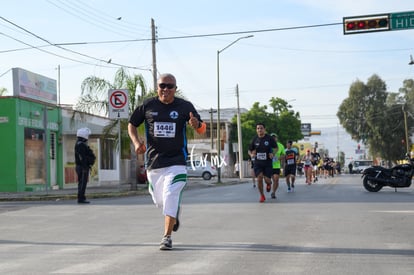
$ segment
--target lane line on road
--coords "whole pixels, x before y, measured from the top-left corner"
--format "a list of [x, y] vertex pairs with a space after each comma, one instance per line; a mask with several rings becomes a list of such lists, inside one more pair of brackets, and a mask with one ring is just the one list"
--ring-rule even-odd
[[399, 214], [414, 214], [414, 210], [385, 210], [383, 211], [377, 210], [373, 211], [369, 211], [371, 212], [380, 213], [389, 213], [396, 214], [394, 213]]

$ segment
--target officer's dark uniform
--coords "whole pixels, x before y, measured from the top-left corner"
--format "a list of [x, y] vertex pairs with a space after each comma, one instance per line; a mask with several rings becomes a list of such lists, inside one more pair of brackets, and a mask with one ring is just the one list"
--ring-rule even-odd
[[78, 194], [77, 198], [79, 203], [90, 203], [86, 199], [85, 194], [89, 173], [91, 167], [94, 163], [96, 158], [93, 152], [87, 144], [87, 139], [78, 136], [77, 141], [75, 145], [75, 154], [76, 170], [78, 177]]

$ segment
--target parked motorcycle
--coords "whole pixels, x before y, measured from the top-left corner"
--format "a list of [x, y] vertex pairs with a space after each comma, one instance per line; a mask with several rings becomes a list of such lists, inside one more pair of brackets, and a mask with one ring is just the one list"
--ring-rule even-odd
[[366, 190], [370, 192], [377, 192], [381, 190], [384, 186], [395, 188], [395, 192], [399, 188], [403, 188], [410, 187], [414, 173], [414, 159], [408, 157], [407, 159], [410, 163], [402, 164], [398, 164], [391, 168], [385, 168], [381, 166], [372, 166], [363, 170], [362, 175], [363, 181], [363, 185]]

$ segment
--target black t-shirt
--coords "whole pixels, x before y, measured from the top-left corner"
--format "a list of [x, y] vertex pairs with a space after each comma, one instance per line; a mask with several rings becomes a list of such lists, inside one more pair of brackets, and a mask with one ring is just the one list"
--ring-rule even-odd
[[273, 153], [273, 148], [277, 148], [277, 144], [274, 139], [274, 138], [267, 134], [264, 135], [264, 136], [260, 138], [260, 137], [256, 135], [252, 140], [249, 146], [249, 150], [251, 151], [255, 150], [256, 152], [256, 157], [254, 161], [254, 164], [262, 165], [265, 164], [272, 164], [272, 160], [273, 159], [269, 158], [269, 153]]
[[313, 151], [311, 154], [313, 158], [312, 164], [315, 165], [317, 165], [319, 162], [321, 157], [319, 153], [315, 152], [317, 153], [313, 153]]
[[324, 161], [323, 165], [324, 163], [324, 168], [326, 169], [330, 169], [332, 168], [333, 158], [326, 157], [325, 156]]
[[190, 111], [201, 123], [202, 121], [192, 103], [183, 99], [175, 97], [174, 101], [170, 104], [165, 104], [158, 100], [158, 96], [145, 100], [142, 105], [138, 106], [131, 116], [129, 122], [136, 127], [145, 122], [145, 131], [147, 147], [146, 158], [147, 169], [153, 169], [166, 167], [174, 165], [186, 165], [186, 161], [188, 153], [187, 148], [187, 143], [186, 130], [187, 124], [190, 118]]
[[286, 148], [285, 151], [285, 165], [288, 166], [292, 166], [292, 167], [296, 166], [296, 162], [298, 154], [297, 151], [292, 148]]

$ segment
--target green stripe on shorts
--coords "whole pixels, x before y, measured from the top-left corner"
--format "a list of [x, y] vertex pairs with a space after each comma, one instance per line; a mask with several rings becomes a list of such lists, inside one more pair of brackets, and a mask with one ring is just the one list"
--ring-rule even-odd
[[172, 184], [173, 184], [177, 182], [184, 182], [182, 181], [186, 182], [187, 180], [187, 174], [179, 174], [175, 176], [172, 182]]

